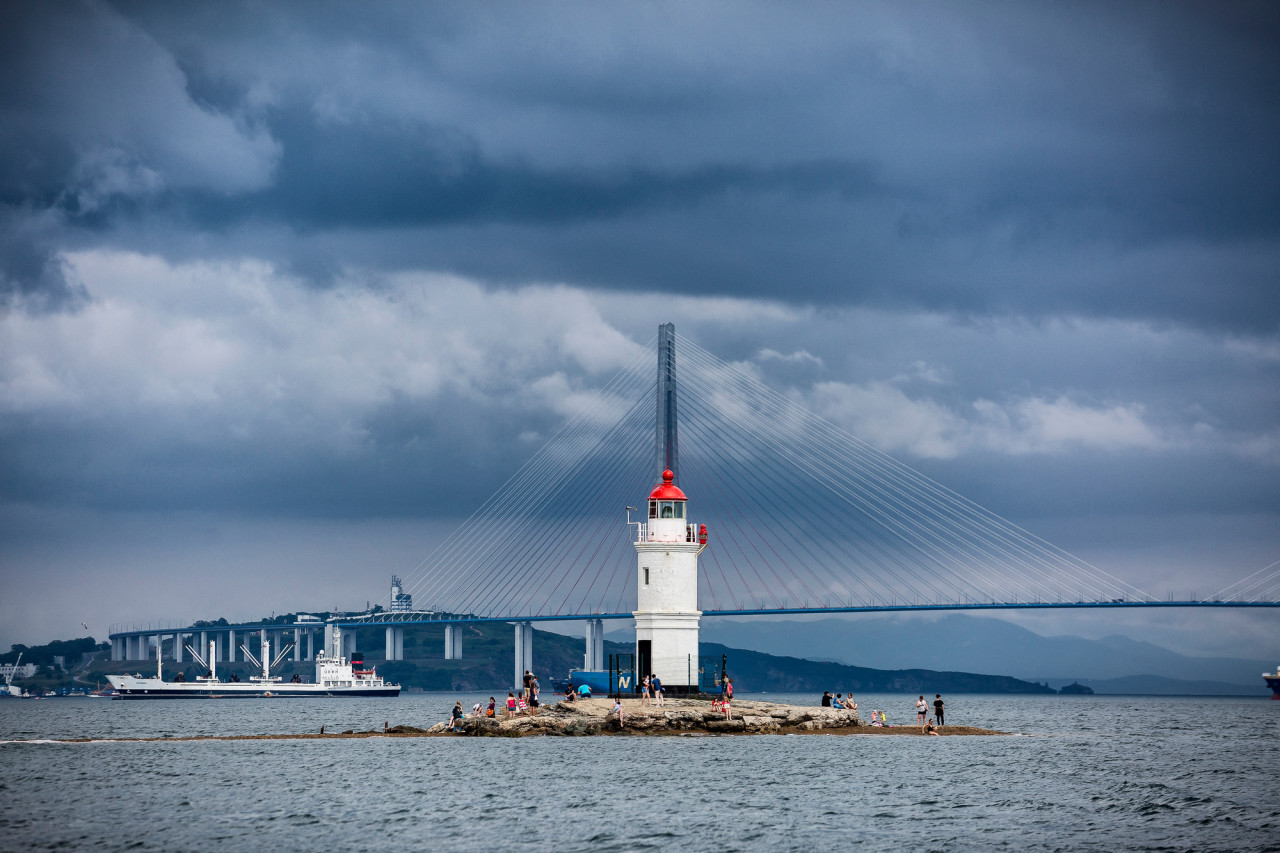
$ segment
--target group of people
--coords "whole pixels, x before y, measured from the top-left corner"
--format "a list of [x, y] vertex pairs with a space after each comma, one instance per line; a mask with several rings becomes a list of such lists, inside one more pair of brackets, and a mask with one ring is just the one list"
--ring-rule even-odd
[[[934, 716], [929, 717], [929, 704], [921, 694], [916, 703], [917, 723], [925, 734], [939, 735], [938, 731], [944, 724], [944, 703], [940, 694], [935, 694], [935, 699], [932, 704]], [[822, 706], [856, 711], [858, 707], [850, 692], [846, 695], [837, 693], [833, 697], [830, 691], [824, 691], [821, 702]], [[888, 726], [884, 711], [872, 710], [870, 724], [874, 726]]]
[[721, 694], [713, 697], [712, 704], [712, 711], [722, 711], [726, 720], [732, 719], [731, 708], [731, 702], [734, 690], [732, 680], [726, 676], [721, 686]]
[[[518, 696], [514, 691], [510, 691], [504, 704], [503, 713], [506, 718], [510, 719], [516, 716], [536, 715], [541, 703], [539, 697], [540, 687], [536, 676], [526, 669], [523, 679], [523, 686]], [[490, 696], [487, 707], [479, 701], [473, 705], [471, 711], [471, 717], [496, 717], [499, 712], [496, 697]], [[466, 718], [461, 701], [457, 701], [452, 710], [450, 724], [452, 731], [461, 731], [461, 721]]]
[[664, 694], [661, 681], [656, 674], [645, 675], [641, 683], [641, 705], [651, 705], [662, 706], [664, 703]]
[[933, 703], [934, 712], [936, 719], [936, 726], [933, 717], [928, 716], [929, 706], [923, 695], [920, 695], [916, 704], [917, 722], [924, 734], [939, 735], [938, 729], [944, 725], [944, 703], [939, 693], [935, 695], [935, 699]]
[[837, 709], [854, 710], [855, 712], [858, 708], [857, 704], [853, 699], [851, 691], [847, 696], [838, 693], [833, 696], [829, 691], [824, 691], [821, 703], [823, 707], [831, 707]]

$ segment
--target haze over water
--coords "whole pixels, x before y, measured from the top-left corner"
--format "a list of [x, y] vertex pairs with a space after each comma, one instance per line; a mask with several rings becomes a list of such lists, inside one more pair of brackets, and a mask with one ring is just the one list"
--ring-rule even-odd
[[[461, 738], [49, 743], [47, 739], [257, 734], [379, 729], [384, 721], [425, 727], [443, 718], [456, 698], [468, 705], [488, 695], [425, 694], [386, 700], [138, 703], [79, 700], [0, 702], [0, 785], [7, 807], [0, 815], [0, 849], [278, 850], [497, 849], [516, 844], [547, 850], [726, 849], [829, 849], [836, 844], [875, 849], [1067, 849], [1202, 850], [1277, 849], [1280, 814], [1274, 768], [1280, 767], [1280, 703], [1237, 698], [948, 696], [948, 722], [1019, 732], [1011, 737], [922, 738], [813, 736], [466, 739]], [[887, 709], [890, 721], [911, 722], [912, 695], [857, 697], [865, 719], [873, 708]], [[768, 694], [749, 698], [815, 704], [818, 697]]]

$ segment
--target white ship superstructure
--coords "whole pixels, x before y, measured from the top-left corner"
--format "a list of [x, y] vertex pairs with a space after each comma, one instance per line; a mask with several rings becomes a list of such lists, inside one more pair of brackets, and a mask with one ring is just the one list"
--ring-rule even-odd
[[116, 699], [215, 698], [310, 697], [323, 696], [398, 696], [401, 688], [399, 684], [387, 684], [372, 667], [365, 668], [362, 656], [353, 654], [351, 661], [341, 654], [341, 629], [336, 625], [330, 625], [333, 640], [315, 659], [315, 682], [303, 682], [297, 674], [288, 682], [270, 672], [292, 648], [291, 644], [285, 646], [272, 661], [270, 641], [264, 644], [261, 662], [244, 645], [240, 646], [247, 660], [261, 666], [261, 673], [243, 681], [234, 675], [225, 681], [217, 675], [216, 644], [210, 641], [207, 659], [188, 646], [194, 660], [206, 669], [208, 673], [191, 682], [185, 681], [181, 674], [173, 681], [163, 680], [162, 664], [158, 659], [156, 677], [109, 675], [108, 679], [117, 692]]

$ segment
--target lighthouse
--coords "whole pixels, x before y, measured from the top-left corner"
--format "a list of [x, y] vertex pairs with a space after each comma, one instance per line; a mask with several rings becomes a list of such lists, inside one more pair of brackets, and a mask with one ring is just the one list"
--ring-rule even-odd
[[696, 691], [698, 682], [698, 644], [701, 613], [698, 609], [698, 557], [707, 544], [706, 525], [695, 525], [688, 517], [686, 494], [674, 483], [674, 473], [669, 468], [662, 473], [662, 482], [651, 491], [647, 504], [647, 519], [637, 524], [635, 546], [637, 554], [637, 609], [633, 614], [635, 619], [637, 678], [656, 673], [665, 688], [677, 693]]

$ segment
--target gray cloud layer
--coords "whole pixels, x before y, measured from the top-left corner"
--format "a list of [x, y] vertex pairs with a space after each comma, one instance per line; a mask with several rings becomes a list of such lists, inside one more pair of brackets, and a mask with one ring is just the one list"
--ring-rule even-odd
[[[5, 530], [59, 530], [58, 515], [204, 513], [219, 519], [442, 519], [466, 514], [664, 322], [935, 477], [1078, 550], [1112, 558], [1155, 588], [1162, 572], [1191, 589], [1198, 570], [1229, 581], [1275, 559], [1280, 406], [1280, 15], [1273, 3], [656, 5], [275, 4], [11, 3], [0, 9], [0, 450]], [[1197, 519], [1209, 544], [1145, 552], [1106, 523], [1120, 516], [1162, 538], [1176, 519]], [[61, 533], [25, 547], [22, 570], [51, 559], [73, 578], [83, 554], [48, 557]]]

